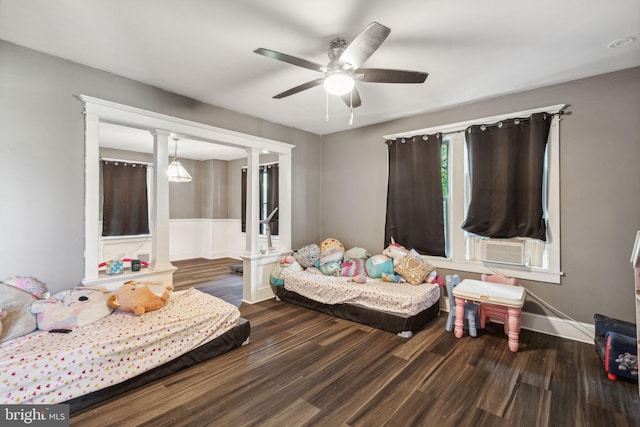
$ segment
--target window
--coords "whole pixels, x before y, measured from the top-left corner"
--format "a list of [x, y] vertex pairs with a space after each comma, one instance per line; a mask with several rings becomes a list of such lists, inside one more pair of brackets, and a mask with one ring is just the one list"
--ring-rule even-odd
[[[561, 273], [560, 267], [559, 162], [559, 113], [565, 105], [549, 107], [421, 130], [406, 134], [385, 136], [386, 139], [398, 138], [405, 135], [442, 132], [441, 171], [444, 222], [445, 226], [445, 256], [439, 257], [429, 256], [429, 260], [438, 268], [479, 273], [497, 272], [509, 276], [558, 284]], [[543, 195], [547, 241], [523, 238], [494, 239], [480, 236], [464, 231], [461, 226], [465, 221], [470, 201], [470, 188], [468, 155], [465, 138], [465, 129], [474, 124], [491, 123], [517, 117], [526, 117], [538, 112], [546, 112], [554, 114], [547, 144], [543, 186]]]
[[102, 214], [103, 218], [102, 225], [102, 236], [126, 236], [149, 235], [149, 219], [147, 183], [148, 179], [147, 166], [143, 164], [119, 161], [109, 161], [103, 160], [101, 164], [102, 174]]
[[[279, 191], [279, 168], [277, 163], [259, 166], [259, 194], [260, 200], [259, 205], [260, 213], [260, 220], [264, 220], [278, 207]], [[247, 169], [242, 167], [242, 182], [241, 180], [242, 194], [241, 198], [242, 202], [241, 214], [242, 216], [242, 232], [246, 232], [246, 200], [247, 178]], [[271, 235], [278, 235], [278, 215], [277, 211], [272, 218], [270, 225], [270, 229]], [[260, 223], [260, 234], [265, 235], [266, 233], [267, 224]]]

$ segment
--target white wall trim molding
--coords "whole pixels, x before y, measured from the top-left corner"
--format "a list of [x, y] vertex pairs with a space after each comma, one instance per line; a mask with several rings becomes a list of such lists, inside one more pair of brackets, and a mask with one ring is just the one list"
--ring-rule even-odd
[[241, 259], [237, 248], [244, 244], [244, 239], [231, 232], [241, 220], [231, 219], [218, 219], [195, 218], [191, 219], [169, 219], [170, 249], [170, 261], [199, 258], [213, 259], [227, 257]]
[[532, 313], [522, 312], [521, 317], [521, 327], [525, 329], [546, 334], [581, 342], [593, 344], [594, 340], [595, 328], [593, 324], [584, 323], [550, 316], [546, 316]]
[[[243, 148], [249, 153], [248, 166], [253, 173], [257, 170], [259, 153], [265, 151], [278, 155], [280, 163], [284, 165], [284, 173], [280, 178], [280, 233], [285, 244], [290, 244], [291, 221], [291, 193], [290, 172], [291, 151], [295, 146], [291, 144], [208, 125], [84, 95], [77, 95], [84, 105], [85, 123], [85, 264], [84, 281], [98, 279], [98, 236], [97, 223], [99, 208], [98, 186], [99, 180], [99, 125], [101, 121], [133, 127], [151, 132], [154, 138], [154, 184], [152, 214], [152, 230], [153, 238], [150, 264], [152, 269], [170, 270], [172, 266], [169, 260], [192, 256], [203, 251], [203, 242], [210, 256], [217, 253], [217, 245], [222, 236], [214, 226], [208, 235], [216, 235], [214, 240], [192, 234], [199, 228], [192, 222], [185, 223], [175, 222], [170, 224], [168, 198], [168, 182], [166, 178], [168, 135], [175, 133], [218, 144]], [[248, 183], [247, 200], [248, 211], [255, 213], [259, 202], [256, 179]], [[249, 215], [250, 225], [247, 252], [259, 255], [257, 236], [251, 237], [251, 230], [256, 228], [257, 221], [250, 221], [258, 215]], [[174, 244], [169, 243], [169, 227], [174, 228], [174, 241], [176, 234], [175, 229], [187, 230], [186, 234], [196, 238], [192, 241], [181, 240]], [[245, 289], [250, 287], [252, 291], [245, 294], [245, 298], [262, 284], [260, 283], [245, 283]], [[249, 259], [252, 264], [259, 264], [255, 259]], [[167, 283], [172, 285], [172, 276]]]
[[[558, 337], [591, 344], [594, 339], [595, 328], [593, 324], [574, 321], [551, 316], [541, 315], [522, 311], [521, 316], [521, 328], [528, 330]], [[449, 312], [449, 303], [448, 298], [443, 298], [441, 302], [441, 307], [443, 311]]]
[[[195, 218], [191, 219], [169, 219], [169, 257], [170, 261], [198, 258], [214, 259], [228, 257], [239, 260], [244, 248], [245, 240], [244, 234], [240, 232], [240, 220], [232, 219], [218, 219]], [[122, 254], [126, 257], [136, 258], [141, 254], [150, 255], [152, 238], [148, 236], [128, 236], [118, 238], [112, 237], [99, 239], [99, 260], [104, 261]]]

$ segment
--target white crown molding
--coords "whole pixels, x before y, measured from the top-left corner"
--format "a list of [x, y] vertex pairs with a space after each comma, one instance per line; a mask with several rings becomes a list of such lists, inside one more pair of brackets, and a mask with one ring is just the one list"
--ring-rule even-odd
[[104, 121], [112, 122], [118, 124], [125, 124], [137, 128], [156, 132], [161, 131], [181, 134], [216, 142], [223, 145], [268, 151], [272, 153], [285, 154], [290, 153], [295, 146], [291, 144], [221, 128], [154, 112], [80, 94], [76, 97], [84, 103], [84, 113], [97, 115]]

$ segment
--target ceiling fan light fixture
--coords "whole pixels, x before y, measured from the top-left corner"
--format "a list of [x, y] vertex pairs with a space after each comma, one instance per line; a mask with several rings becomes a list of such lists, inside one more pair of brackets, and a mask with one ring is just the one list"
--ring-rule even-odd
[[353, 77], [348, 74], [341, 71], [336, 71], [327, 75], [325, 79], [323, 84], [326, 91], [330, 94], [339, 96], [344, 95], [352, 91], [354, 87], [355, 83]]

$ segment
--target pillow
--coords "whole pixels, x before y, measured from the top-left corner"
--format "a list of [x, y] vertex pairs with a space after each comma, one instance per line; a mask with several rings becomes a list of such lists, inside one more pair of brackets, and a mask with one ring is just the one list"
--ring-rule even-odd
[[345, 261], [349, 260], [350, 259], [366, 259], [370, 257], [371, 255], [366, 249], [359, 247], [355, 247], [350, 249], [345, 252], [343, 257]]
[[314, 266], [315, 262], [319, 260], [320, 254], [320, 250], [317, 244], [314, 243], [306, 246], [300, 249], [293, 254], [295, 260], [304, 268], [306, 268]]
[[405, 278], [408, 283], [415, 285], [417, 285], [424, 282], [427, 277], [434, 269], [431, 265], [426, 263], [414, 256], [410, 255], [406, 255], [396, 260], [396, 264], [393, 270]]
[[8, 312], [4, 311], [0, 308], [0, 337], [2, 334], [2, 319], [4, 319], [6, 317], [7, 313]]
[[0, 310], [6, 313], [2, 321], [2, 330], [0, 333], [0, 343], [29, 333], [37, 328], [36, 318], [30, 311], [31, 304], [38, 300], [35, 296], [29, 292], [25, 291], [4, 283], [0, 283]]
[[366, 267], [365, 269], [366, 260], [360, 259], [354, 258], [356, 259], [350, 259], [342, 263], [340, 267], [340, 275], [344, 277], [353, 277], [359, 275], [366, 275]]
[[102, 291], [94, 289], [81, 287], [78, 287], [71, 290], [62, 291], [57, 293], [48, 299], [35, 301], [31, 306], [31, 312], [36, 314], [37, 326], [39, 330], [66, 329], [86, 325], [94, 322], [112, 313], [113, 309], [107, 305], [107, 297]]
[[8, 279], [3, 281], [3, 283], [10, 285], [27, 292], [33, 294], [36, 298], [40, 299], [44, 299], [49, 297], [49, 292], [47, 288], [46, 284], [32, 277], [14, 276]]
[[342, 248], [343, 252], [344, 251], [344, 247], [342, 243], [338, 240], [334, 238], [326, 238], [320, 245], [320, 249], [321, 253], [329, 249], [336, 247]]
[[334, 247], [324, 251], [321, 253], [319, 262], [321, 266], [322, 265], [332, 262], [342, 262], [344, 253], [344, 249], [341, 247]]

